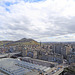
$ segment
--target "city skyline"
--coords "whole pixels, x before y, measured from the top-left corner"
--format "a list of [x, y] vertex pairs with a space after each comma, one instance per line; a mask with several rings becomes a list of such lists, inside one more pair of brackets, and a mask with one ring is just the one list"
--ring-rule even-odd
[[75, 1], [73, 0], [0, 0], [0, 40], [18, 40], [22, 38], [31, 38], [37, 41], [46, 42], [55, 42], [53, 41], [58, 42], [71, 42], [75, 41], [75, 24], [74, 26], [75, 22], [74, 20], [75, 18], [75, 10], [74, 12], [75, 5]]

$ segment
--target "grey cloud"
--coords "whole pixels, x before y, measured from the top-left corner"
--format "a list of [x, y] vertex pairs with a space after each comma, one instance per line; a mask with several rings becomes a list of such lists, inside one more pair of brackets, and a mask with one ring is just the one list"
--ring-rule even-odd
[[71, 19], [69, 19], [62, 17], [58, 17], [54, 19], [52, 20], [54, 21], [49, 21], [53, 23], [51, 24], [55, 24], [54, 25], [59, 27], [59, 29], [55, 31], [58, 32], [61, 34], [66, 32], [69, 33], [75, 33], [75, 17], [71, 17]]
[[[32, 3], [33, 4], [27, 4], [30, 5], [26, 7], [24, 3], [23, 4], [23, 5], [19, 3], [17, 4], [14, 5], [16, 6], [13, 5], [10, 7], [9, 8], [11, 12], [10, 13], [5, 11], [4, 16], [2, 14], [2, 17], [0, 19], [0, 31], [1, 31], [0, 35], [4, 36], [5, 39], [5, 37], [9, 38], [12, 38], [13, 36], [13, 39], [19, 39], [23, 37], [31, 38], [36, 39], [44, 38], [49, 37], [55, 37], [63, 35], [64, 36], [64, 38], [70, 38], [68, 37], [70, 36], [66, 37], [68, 36], [65, 36], [64, 35], [71, 34], [75, 33], [75, 17], [66, 18], [65, 16], [62, 16], [62, 13], [60, 17], [58, 15], [62, 12], [57, 13], [55, 9], [54, 11], [47, 6], [47, 5], [42, 7], [40, 4], [41, 8], [41, 11], [40, 8], [36, 6], [36, 5]], [[4, 10], [3, 7], [2, 9]], [[36, 9], [38, 10], [33, 10]], [[50, 0], [46, 0], [48, 1]], [[37, 5], [39, 5], [38, 3]], [[51, 4], [47, 4], [49, 5]], [[46, 9], [43, 9], [44, 8]]]

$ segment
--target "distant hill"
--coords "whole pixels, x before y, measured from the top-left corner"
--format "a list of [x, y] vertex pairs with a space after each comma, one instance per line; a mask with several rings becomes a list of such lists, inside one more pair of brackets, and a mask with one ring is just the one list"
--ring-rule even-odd
[[0, 46], [4, 46], [3, 45], [11, 43], [13, 41], [0, 41]]
[[24, 39], [22, 39], [15, 41], [0, 41], [0, 46], [9, 46], [22, 45], [31, 45], [38, 44], [38, 42], [32, 39], [22, 38]]
[[32, 39], [28, 39], [24, 38], [15, 42], [25, 42], [36, 41]]

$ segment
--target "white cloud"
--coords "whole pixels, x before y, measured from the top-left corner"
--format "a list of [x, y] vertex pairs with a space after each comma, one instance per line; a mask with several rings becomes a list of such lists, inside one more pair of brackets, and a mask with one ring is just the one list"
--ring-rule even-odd
[[[75, 21], [74, 23], [75, 15], [75, 10], [74, 12], [75, 5], [75, 1], [73, 0], [49, 0], [37, 2], [31, 2], [33, 3], [22, 1], [24, 0], [1, 0], [0, 3], [0, 37], [4, 36], [3, 37], [2, 39], [1, 37], [1, 41], [3, 39], [16, 40], [24, 37], [28, 38], [32, 38], [37, 40], [38, 41], [75, 41], [75, 36], [74, 35], [75, 31], [74, 27], [75, 29]], [[9, 3], [11, 4], [7, 3], [7, 5], [6, 6], [6, 2], [11, 2]], [[70, 36], [71, 34], [74, 38], [70, 38], [72, 37]], [[69, 37], [65, 37], [65, 35], [67, 36]]]

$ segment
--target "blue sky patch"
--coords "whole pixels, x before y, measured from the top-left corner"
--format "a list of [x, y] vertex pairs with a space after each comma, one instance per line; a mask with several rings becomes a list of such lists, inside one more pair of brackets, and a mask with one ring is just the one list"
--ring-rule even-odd
[[46, 0], [23, 0], [26, 2], [37, 2], [44, 1]]
[[[5, 2], [2, 4], [0, 4], [2, 6], [6, 5], [7, 6], [13, 5], [18, 3], [18, 1], [17, 1], [13, 3], [11, 2]], [[47, 1], [45, 0], [23, 0], [21, 1], [33, 3], [34, 2]]]
[[17, 2], [12, 3], [10, 2], [5, 2], [5, 5], [8, 6], [15, 4], [19, 3]]
[[8, 2], [6, 2], [5, 5], [9, 6], [13, 3]]
[[6, 11], [10, 12], [10, 9], [6, 8]]

